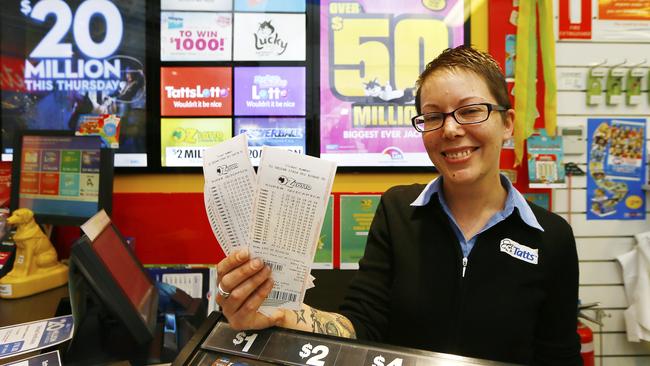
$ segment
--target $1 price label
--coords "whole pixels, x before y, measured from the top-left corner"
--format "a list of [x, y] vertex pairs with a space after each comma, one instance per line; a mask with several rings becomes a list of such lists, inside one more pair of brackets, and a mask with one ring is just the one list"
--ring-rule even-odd
[[247, 354], [254, 355], [259, 355], [262, 351], [270, 335], [266, 332], [258, 332], [254, 333], [241, 331], [234, 335], [231, 341], [233, 349]]
[[269, 330], [263, 330], [254, 332], [233, 330], [228, 324], [220, 322], [215, 327], [202, 346], [209, 349], [250, 356], [259, 356], [266, 344], [270, 336]]
[[244, 332], [239, 332], [232, 341], [234, 345], [243, 345], [242, 350], [244, 352], [248, 352], [253, 344], [258, 335], [257, 333], [253, 333], [249, 335], [248, 335]]

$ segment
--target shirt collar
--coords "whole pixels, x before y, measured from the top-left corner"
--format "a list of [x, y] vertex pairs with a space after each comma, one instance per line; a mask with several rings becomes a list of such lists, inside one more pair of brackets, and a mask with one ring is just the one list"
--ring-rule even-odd
[[[501, 183], [508, 192], [504, 208], [501, 212], [506, 216], [509, 216], [517, 207], [517, 212], [524, 223], [533, 228], [543, 231], [544, 230], [539, 223], [523, 195], [514, 187], [507, 177], [502, 174], [500, 175]], [[421, 193], [410, 205], [413, 206], [424, 206], [428, 204], [434, 193], [441, 193], [443, 177], [439, 176], [427, 184]], [[437, 194], [444, 208], [446, 204], [441, 194]]]

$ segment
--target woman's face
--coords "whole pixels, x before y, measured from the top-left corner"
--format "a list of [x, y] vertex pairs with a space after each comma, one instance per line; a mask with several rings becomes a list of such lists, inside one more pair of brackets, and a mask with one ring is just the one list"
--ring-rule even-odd
[[[497, 177], [499, 170], [499, 157], [503, 142], [512, 135], [514, 120], [514, 111], [511, 109], [504, 113], [492, 111], [488, 119], [482, 123], [470, 125], [459, 125], [451, 115], [447, 117], [442, 128], [437, 130], [423, 133], [422, 138], [429, 157], [445, 179], [445, 183], [464, 185], [479, 183], [486, 177]], [[427, 77], [421, 87], [421, 105], [422, 113], [437, 112], [449, 112], [466, 105], [477, 103], [486, 103], [497, 104], [495, 97], [490, 93], [485, 81], [475, 73], [461, 69], [447, 69], [436, 71]]]

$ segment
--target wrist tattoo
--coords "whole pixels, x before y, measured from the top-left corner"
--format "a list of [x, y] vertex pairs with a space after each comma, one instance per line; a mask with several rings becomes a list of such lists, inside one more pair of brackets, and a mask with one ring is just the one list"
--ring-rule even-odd
[[356, 338], [356, 334], [353, 328], [348, 324], [349, 322], [342, 316], [325, 312], [322, 312], [312, 308], [310, 312], [312, 331], [316, 333], [343, 337]]
[[346, 331], [350, 338], [356, 338], [356, 334], [355, 330], [351, 327], [348, 320], [339, 315], [338, 314], [335, 318], [338, 325]]
[[303, 309], [299, 310], [293, 310], [297, 318], [296, 321], [297, 324], [304, 322], [306, 325], [307, 323], [304, 314], [305, 310]]

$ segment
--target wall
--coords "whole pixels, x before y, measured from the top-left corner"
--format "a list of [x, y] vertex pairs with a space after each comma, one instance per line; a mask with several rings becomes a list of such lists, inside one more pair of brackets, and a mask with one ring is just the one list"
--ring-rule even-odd
[[[573, 228], [577, 241], [580, 264], [580, 298], [585, 303], [599, 301], [607, 313], [602, 331], [592, 323], [586, 323], [596, 331], [595, 338], [596, 355], [602, 359], [602, 366], [650, 365], [650, 344], [627, 342], [623, 312], [628, 306], [623, 285], [621, 268], [615, 257], [630, 250], [634, 244], [634, 234], [650, 230], [650, 218], [640, 221], [606, 220], [586, 221], [586, 177], [573, 177], [570, 189], [554, 189], [553, 194], [553, 210], [567, 219]], [[648, 81], [646, 76], [643, 82], [643, 100], [640, 105], [633, 107], [623, 105], [615, 106], [587, 106], [585, 88], [581, 86], [566, 87], [560, 78], [570, 72], [580, 76], [576, 78], [585, 83], [589, 66], [606, 60], [608, 65], [613, 65], [627, 59], [629, 65], [643, 61], [644, 57], [650, 63], [650, 43], [610, 43], [595, 41], [578, 42], [561, 40], [556, 43], [556, 58], [558, 81], [558, 127], [584, 125], [586, 137], [587, 117], [643, 117], [650, 120], [650, 105], [648, 99]], [[584, 154], [565, 156], [565, 162], [574, 161], [586, 172], [586, 142], [584, 142]], [[594, 4], [594, 16], [598, 13]], [[557, 0], [555, 10], [557, 16]]]

